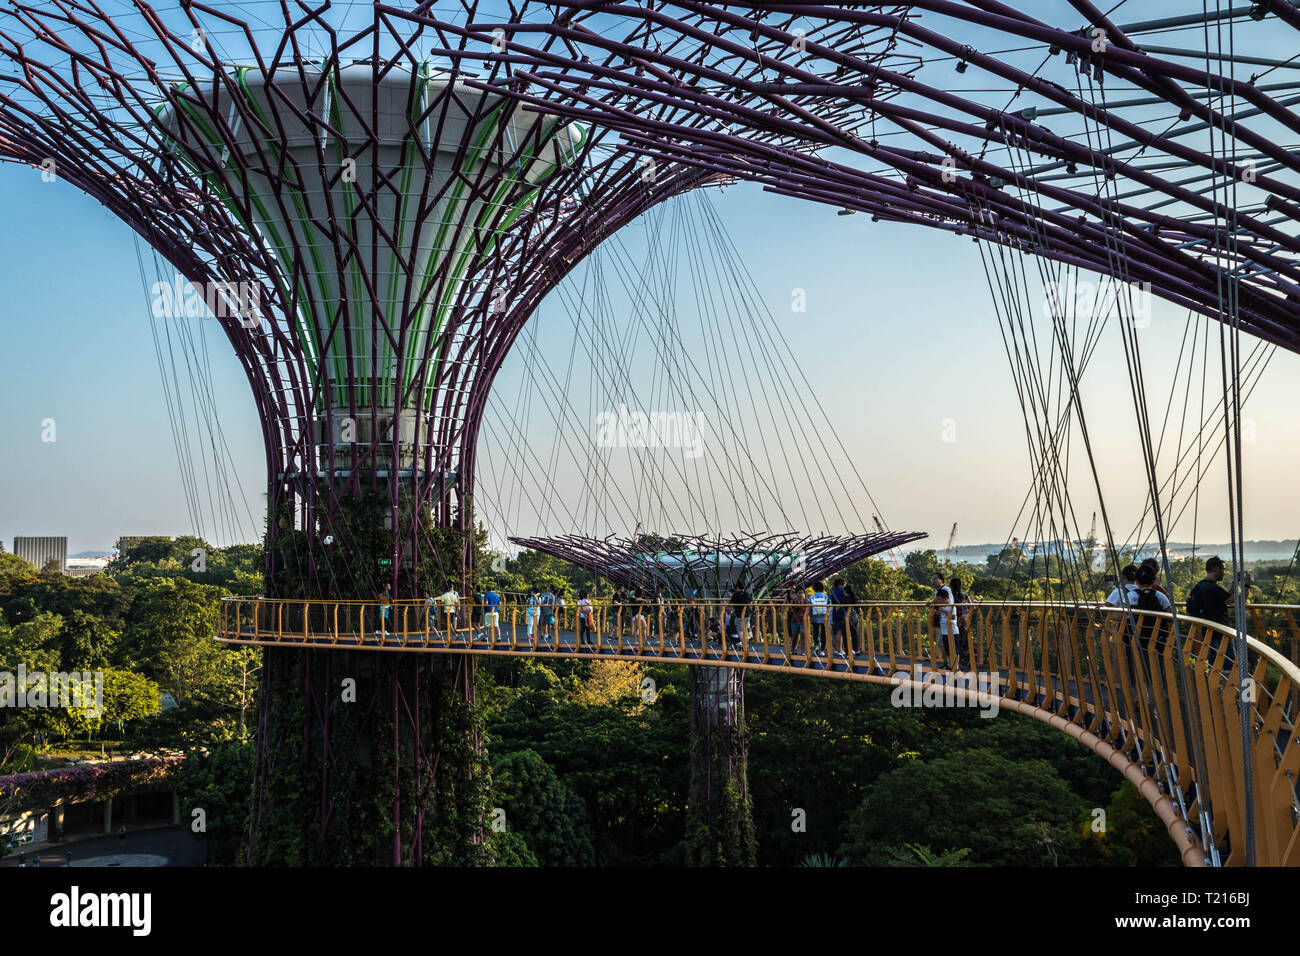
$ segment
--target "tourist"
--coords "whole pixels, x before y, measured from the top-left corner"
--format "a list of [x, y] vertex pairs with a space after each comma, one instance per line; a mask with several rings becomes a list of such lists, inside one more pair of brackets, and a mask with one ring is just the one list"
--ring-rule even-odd
[[533, 586], [528, 589], [526, 600], [526, 635], [528, 643], [533, 644], [538, 614], [539, 596], [537, 587]]
[[588, 639], [594, 635], [595, 626], [593, 605], [587, 591], [583, 590], [579, 594], [577, 605], [580, 633], [580, 641], [584, 647], [589, 643]]
[[1128, 564], [1122, 570], [1121, 574], [1123, 583], [1122, 588], [1118, 586], [1110, 592], [1105, 601], [1107, 605], [1119, 607], [1124, 606], [1132, 606], [1136, 603], [1138, 587], [1137, 583], [1138, 569], [1134, 564]]
[[941, 648], [945, 657], [949, 656], [952, 652], [949, 642], [950, 635], [954, 642], [959, 632], [956, 616], [953, 592], [945, 583], [943, 576], [936, 572], [931, 576], [931, 584], [935, 591], [935, 595], [931, 603], [933, 609], [931, 622], [937, 631], [937, 641], [932, 640], [933, 664], [937, 665], [938, 654], [934, 652]]
[[475, 591], [472, 596], [472, 601], [470, 611], [470, 623], [472, 629], [477, 629], [483, 621], [483, 608], [485, 601], [485, 594], [481, 591]]
[[1153, 556], [1143, 560], [1139, 567], [1150, 567], [1155, 575], [1155, 589], [1166, 597], [1172, 601], [1172, 596], [1169, 592], [1159, 581], [1161, 570], [1161, 566], [1159, 560]]
[[1156, 573], [1153, 567], [1145, 562], [1137, 568], [1137, 583], [1136, 598], [1133, 603], [1134, 610], [1142, 614], [1139, 637], [1144, 652], [1159, 619], [1154, 617], [1146, 616], [1148, 612], [1171, 611], [1172, 605], [1169, 599], [1156, 583]]
[[851, 584], [845, 584], [845, 591], [846, 604], [848, 609], [848, 635], [850, 646], [855, 652], [859, 645], [859, 629], [861, 621], [861, 610], [859, 606], [859, 600]]
[[825, 629], [827, 609], [830, 601], [829, 596], [825, 593], [823, 582], [817, 582], [812, 593], [808, 598], [810, 630], [815, 652], [825, 652]]
[[486, 615], [485, 624], [494, 638], [498, 631], [501, 600], [501, 596], [493, 587], [489, 586], [483, 597]]
[[785, 592], [787, 620], [787, 631], [792, 651], [802, 641], [804, 634], [804, 622], [807, 605], [803, 594], [797, 589], [792, 588]]
[[747, 635], [751, 629], [751, 624], [749, 617], [752, 598], [742, 582], [732, 592], [730, 602], [732, 609], [736, 639], [739, 640], [742, 634]]
[[958, 657], [958, 669], [969, 669], [971, 665], [969, 644], [970, 618], [974, 603], [970, 596], [964, 592], [961, 580], [954, 576], [948, 583], [954, 599], [956, 630], [954, 641]]
[[382, 637], [387, 637], [388, 631], [388, 626], [391, 610], [392, 599], [390, 586], [386, 584], [381, 595], [379, 597], [379, 601], [381, 612], [381, 627], [380, 632]]
[[437, 631], [437, 623], [434, 616], [434, 610], [438, 600], [434, 596], [430, 595], [426, 601], [426, 630], [431, 630]]
[[624, 619], [624, 607], [627, 601], [626, 589], [620, 585], [616, 590], [611, 600], [610, 615], [613, 619], [614, 633], [620, 637], [623, 635]]
[[830, 592], [832, 645], [835, 653], [846, 652], [846, 613], [847, 595], [845, 589], [845, 582], [843, 578], [835, 578]]
[[[1193, 587], [1188, 596], [1186, 607], [1188, 616], [1212, 622], [1235, 630], [1235, 621], [1228, 616], [1228, 604], [1235, 602], [1236, 585], [1229, 591], [1220, 586], [1226, 571], [1225, 564], [1219, 556], [1207, 559], [1205, 577]], [[1217, 631], [1211, 636], [1206, 663], [1213, 665], [1225, 635]], [[1225, 673], [1231, 669], [1235, 660], [1234, 640], [1228, 640], [1224, 656]], [[1243, 575], [1244, 587], [1248, 590], [1253, 583], [1253, 577], [1249, 571]]]
[[442, 607], [449, 638], [452, 636], [458, 625], [458, 611], [460, 599], [452, 581], [448, 580], [446, 584], [446, 589], [439, 599]]
[[645, 639], [649, 634], [649, 618], [646, 618], [646, 611], [645, 600], [641, 597], [641, 588], [633, 588], [628, 600], [633, 603], [629, 610], [632, 615], [632, 636], [641, 643], [645, 643]]
[[543, 641], [549, 643], [551, 637], [555, 630], [556, 620], [555, 608], [556, 602], [556, 596], [548, 586], [543, 588], [538, 600], [539, 608], [541, 637]]

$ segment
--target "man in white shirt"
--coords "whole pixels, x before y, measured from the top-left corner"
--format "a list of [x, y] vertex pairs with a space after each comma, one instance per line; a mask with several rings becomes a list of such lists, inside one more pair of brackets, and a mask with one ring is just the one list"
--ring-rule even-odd
[[449, 634], [455, 630], [458, 624], [457, 615], [459, 604], [459, 596], [452, 583], [449, 581], [445, 592], [440, 596], [439, 600], [443, 607], [446, 624]]
[[951, 649], [949, 645], [949, 633], [954, 639], [959, 633], [957, 621], [955, 601], [951, 589], [947, 586], [943, 577], [936, 572], [932, 576], [931, 583], [935, 590], [935, 596], [931, 604], [934, 609], [932, 622], [937, 624], [938, 645], [947, 657]]
[[1113, 606], [1134, 606], [1137, 602], [1138, 593], [1137, 576], [1138, 570], [1135, 565], [1130, 564], [1122, 569], [1123, 586], [1114, 588], [1107, 597], [1105, 604]]
[[814, 649], [820, 651], [825, 649], [825, 628], [827, 612], [830, 601], [829, 596], [825, 593], [823, 582], [817, 582], [814, 588], [814, 593], [808, 597], [810, 628]]

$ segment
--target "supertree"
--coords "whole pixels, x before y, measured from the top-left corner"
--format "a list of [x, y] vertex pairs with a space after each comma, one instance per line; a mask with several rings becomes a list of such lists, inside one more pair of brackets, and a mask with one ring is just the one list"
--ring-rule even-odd
[[[512, 543], [560, 558], [636, 592], [634, 612], [658, 620], [660, 640], [678, 628], [691, 635], [703, 654], [716, 624], [718, 642], [725, 639], [719, 613], [739, 590], [752, 600], [781, 599], [781, 590], [802, 590], [857, 561], [925, 537], [921, 532], [882, 532], [843, 536], [755, 533], [726, 536], [650, 534], [629, 539], [567, 536], [512, 538]], [[691, 668], [690, 788], [687, 824], [687, 850], [691, 863], [713, 866], [755, 865], [757, 845], [748, 775], [748, 734], [745, 717], [743, 668], [698, 666]], [[659, 596], [679, 601], [662, 614], [656, 603]], [[753, 613], [752, 607], [732, 607], [735, 614]]]
[[[665, 0], [640, 4], [560, 0], [531, 22], [470, 24], [470, 31], [497, 41], [486, 55], [507, 67], [516, 100], [615, 130], [650, 163], [681, 162], [760, 184], [775, 193], [835, 205], [843, 216], [866, 212], [873, 221], [917, 224], [976, 240], [997, 310], [1021, 325], [1032, 306], [1026, 278], [1032, 268], [1048, 288], [1041, 307], [1052, 318], [1051, 344], [1068, 381], [1067, 402], [1052, 412], [1024, 405], [1031, 455], [1048, 462], [1039, 475], [1063, 523], [1074, 519], [1059, 462], [1066, 428], [1078, 422], [1099, 498], [1101, 486], [1078, 387], [1090, 346], [1072, 325], [1080, 315], [1060, 277], [1094, 272], [1115, 282], [1091, 312], [1118, 320], [1157, 540], [1167, 557], [1170, 487], [1160, 478], [1135, 314], [1150, 294], [1217, 323], [1228, 522], [1235, 568], [1244, 566], [1243, 421], [1245, 335], [1300, 352], [1300, 159], [1293, 144], [1300, 127], [1292, 81], [1300, 8], [1293, 0], [1257, 0], [1174, 12], [1156, 3], [1124, 3], [1103, 10], [1090, 0], [1073, 0], [1054, 6], [993, 0], [921, 0], [896, 4], [700, 2]], [[1203, 782], [1209, 754], [1202, 727], [1185, 711], [1179, 750]], [[1204, 834], [1212, 828], [1208, 793], [1188, 794]], [[1247, 654], [1245, 601], [1234, 605], [1237, 654]], [[1109, 565], [1119, 573], [1119, 548], [1102, 501]], [[1252, 746], [1250, 708], [1238, 704], [1242, 751]], [[1246, 799], [1247, 862], [1254, 862], [1254, 803]], [[1189, 677], [1180, 662], [1177, 682], [1186, 696]], [[1250, 689], [1243, 672], [1237, 690], [1244, 699]], [[1252, 771], [1247, 761], [1242, 780], [1250, 793]]]
[[[140, 236], [212, 305], [252, 388], [264, 438], [267, 467], [266, 596], [284, 598], [412, 598], [473, 581], [476, 544], [473, 486], [478, 425], [493, 378], [536, 304], [600, 241], [656, 203], [719, 176], [683, 163], [649, 164], [604, 130], [520, 105], [495, 86], [504, 71], [473, 52], [478, 3], [422, 4], [408, 11], [376, 3], [353, 21], [324, 5], [281, 6], [276, 24], [213, 5], [185, 2], [174, 8], [51, 0], [10, 4], [0, 14], [0, 55], [11, 67], [0, 79], [0, 159], [35, 166], [94, 197]], [[476, 862], [492, 858], [484, 830], [489, 788], [471, 657], [267, 650], [256, 733], [258, 758], [247, 858], [250, 862], [375, 863]], [[534, 5], [493, 6], [495, 18], [528, 19]]]
[[[262, 424], [267, 464], [266, 594], [302, 598], [413, 597], [469, 582], [474, 572], [473, 474], [478, 422], [494, 375], [537, 302], [600, 240], [653, 204], [709, 178], [690, 168], [660, 169], [651, 183], [628, 155], [603, 143], [601, 131], [523, 109], [463, 82], [471, 64], [453, 50], [432, 61], [420, 50], [455, 42], [437, 20], [376, 6], [360, 28], [340, 33], [326, 21], [328, 7], [283, 9], [280, 26], [250, 25], [217, 8], [194, 3], [164, 12], [140, 3], [118, 10], [58, 1], [9, 5], [0, 16], [0, 56], [12, 67], [0, 79], [0, 158], [40, 168], [88, 193], [124, 221], [209, 300], [246, 373]], [[489, 782], [475, 701], [472, 657], [267, 651], [261, 688], [256, 783], [247, 857], [253, 863], [469, 863], [492, 858], [484, 832]]]

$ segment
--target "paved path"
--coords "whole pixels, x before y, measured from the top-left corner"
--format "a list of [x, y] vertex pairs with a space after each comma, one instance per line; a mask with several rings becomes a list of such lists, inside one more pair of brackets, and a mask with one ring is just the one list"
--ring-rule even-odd
[[[37, 853], [42, 856], [42, 867], [67, 865], [67, 853], [72, 853], [72, 867], [191, 867], [202, 866], [206, 857], [206, 849], [202, 842], [193, 838], [186, 827], [170, 825], [133, 831], [128, 828], [126, 840], [122, 841], [118, 835], [108, 835], [64, 842], [39, 844], [36, 848], [25, 848], [27, 864], [31, 866]], [[18, 850], [0, 860], [0, 868], [18, 868]]]

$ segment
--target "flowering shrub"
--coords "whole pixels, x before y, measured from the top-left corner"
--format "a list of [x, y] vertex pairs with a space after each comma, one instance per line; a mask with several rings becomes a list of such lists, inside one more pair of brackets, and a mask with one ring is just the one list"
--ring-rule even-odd
[[175, 772], [182, 757], [166, 757], [129, 760], [0, 777], [0, 799], [12, 813], [59, 804], [102, 800], [146, 784], [162, 781]]

